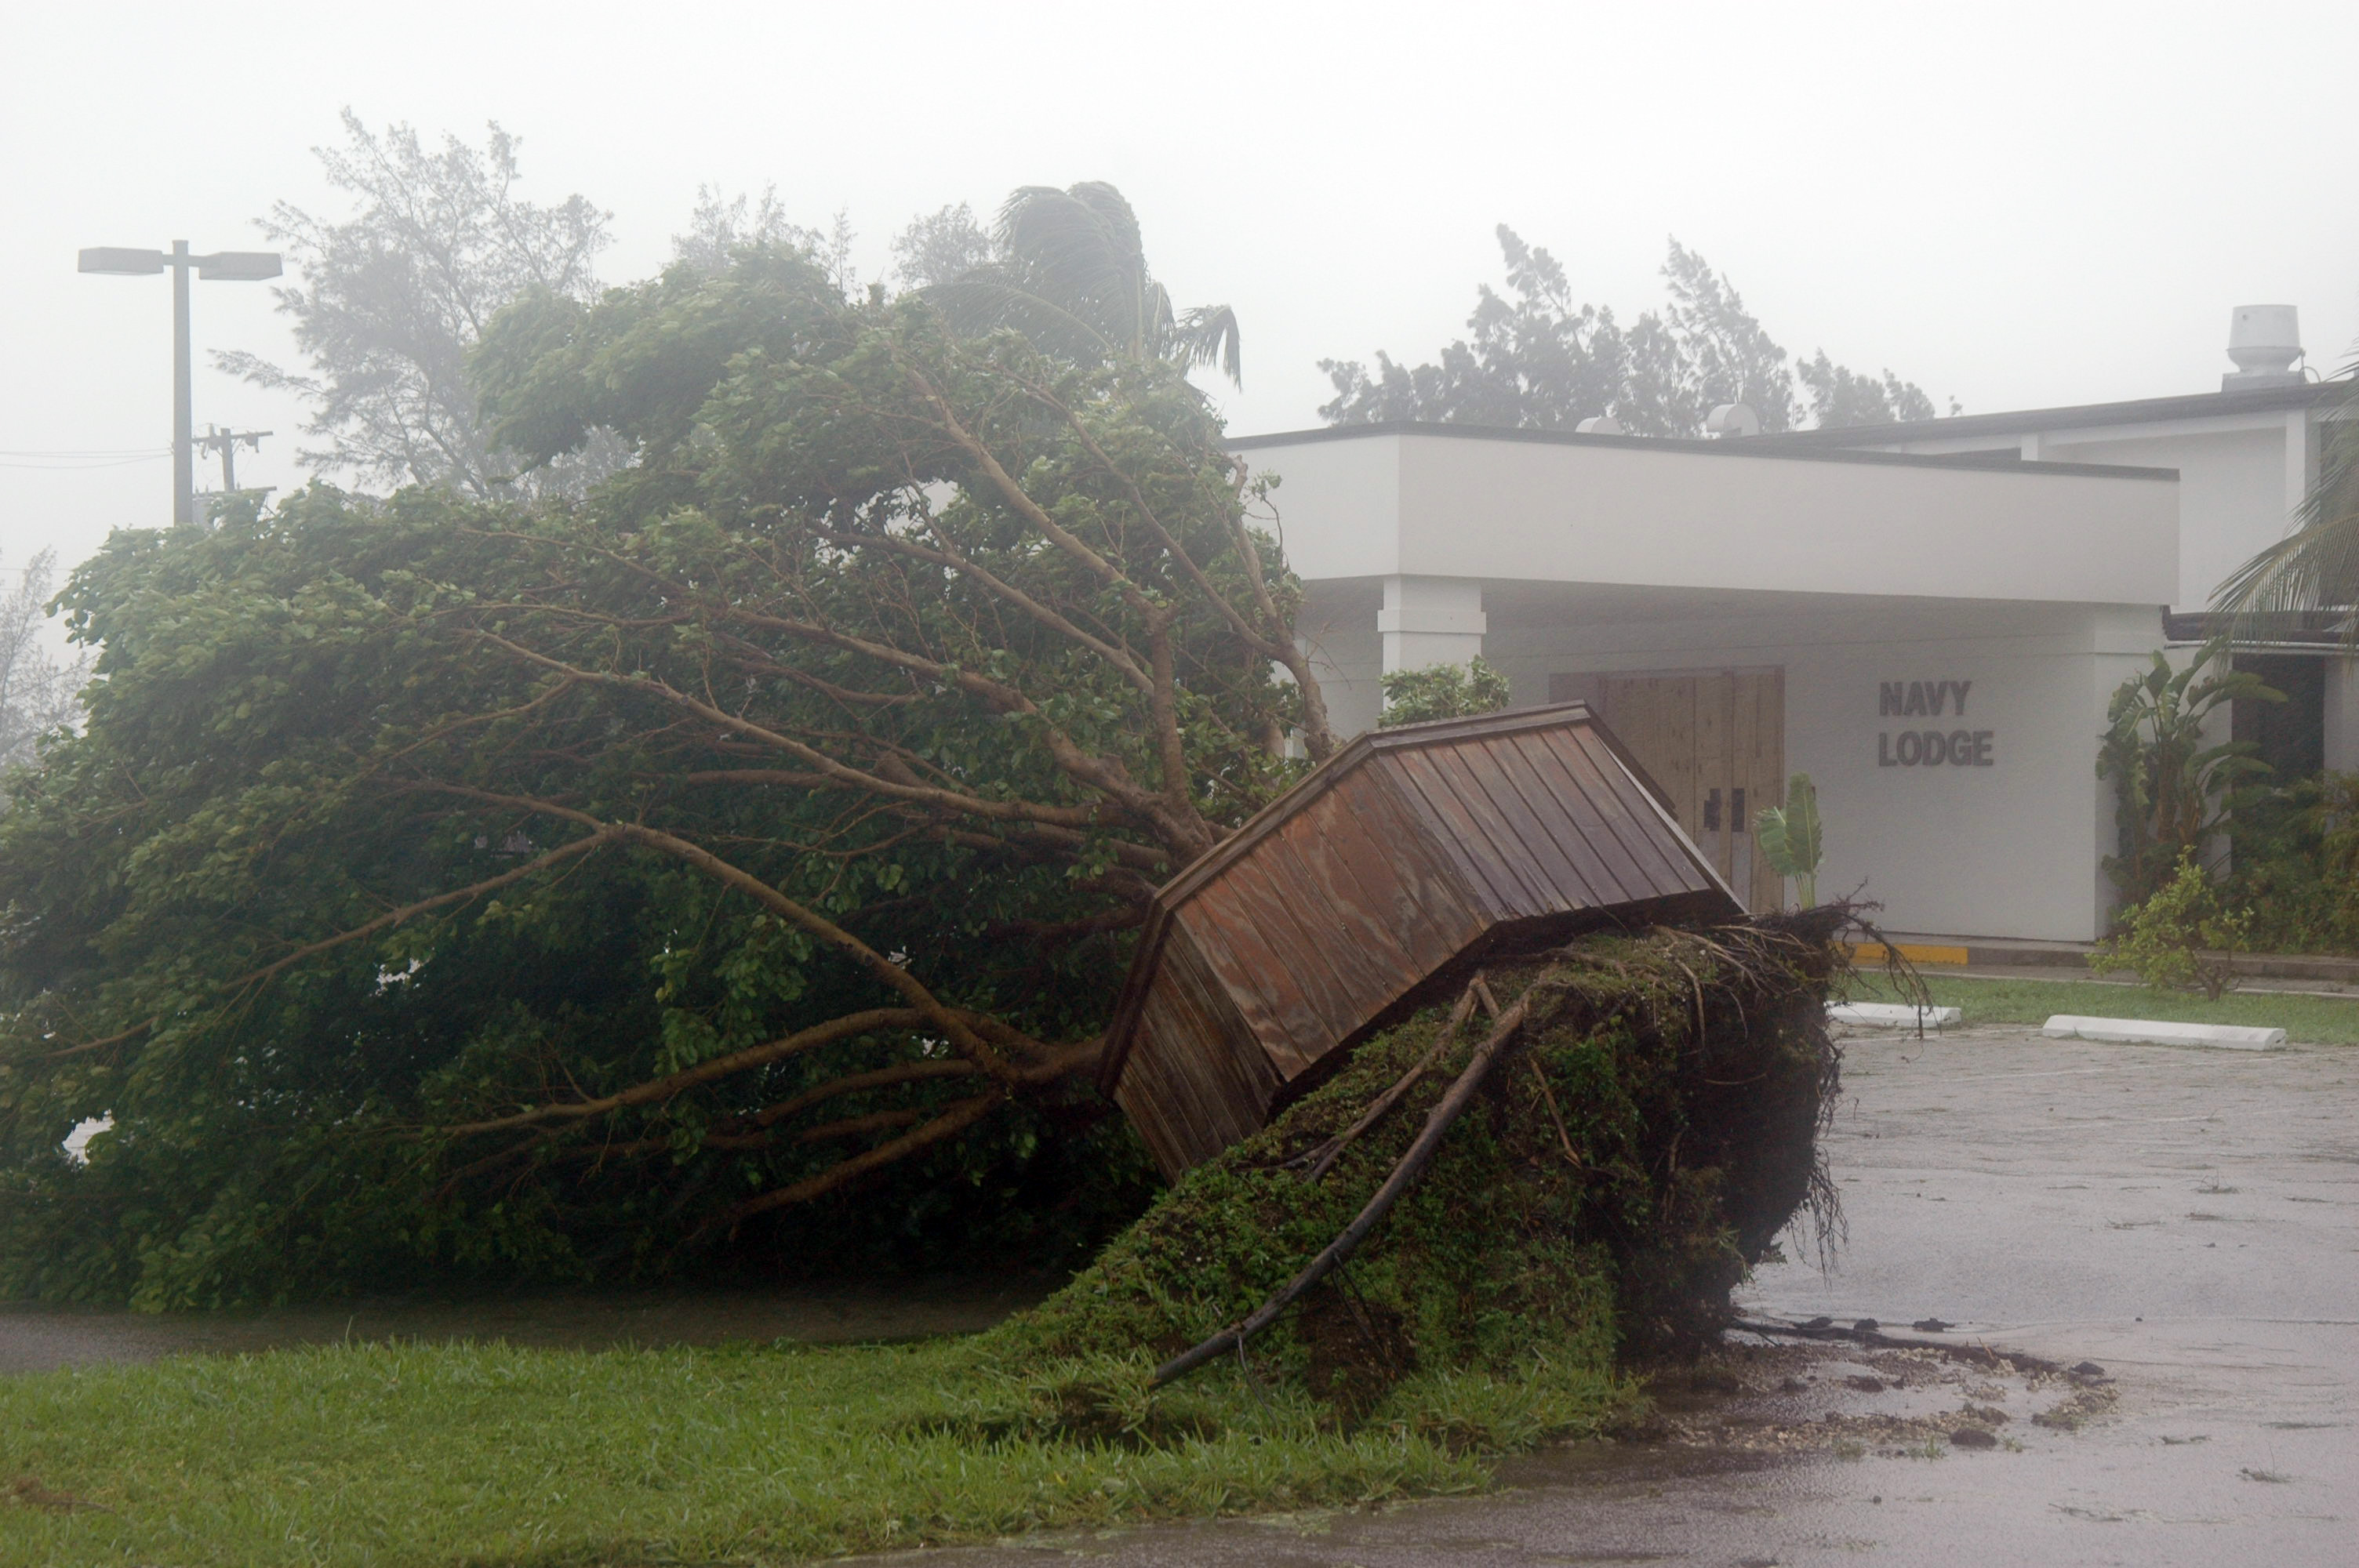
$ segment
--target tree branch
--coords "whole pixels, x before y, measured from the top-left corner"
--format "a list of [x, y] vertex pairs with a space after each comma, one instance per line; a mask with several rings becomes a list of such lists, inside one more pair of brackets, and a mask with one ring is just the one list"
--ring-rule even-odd
[[756, 1215], [824, 1195], [864, 1174], [957, 1135], [1006, 1101], [1006, 1090], [996, 1088], [958, 1103], [908, 1133], [842, 1162], [815, 1175], [744, 1201], [702, 1227], [688, 1239], [692, 1243], [715, 1228], [734, 1227]]

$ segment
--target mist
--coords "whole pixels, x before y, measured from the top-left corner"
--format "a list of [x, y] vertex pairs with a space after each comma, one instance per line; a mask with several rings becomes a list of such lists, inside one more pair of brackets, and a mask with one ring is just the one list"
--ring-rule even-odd
[[[1832, 6], [1709, 13], [1501, 5], [1447, 10], [1205, 5], [1177, 13], [1071, 5], [827, 9], [716, 5], [675, 27], [619, 8], [427, 5], [367, 15], [261, 4], [226, 14], [148, 5], [46, 13], [13, 25], [0, 125], [11, 173], [0, 320], [11, 373], [0, 386], [0, 571], [50, 547], [70, 566], [114, 530], [168, 515], [168, 280], [76, 276], [74, 252], [93, 245], [257, 248], [273, 202], [339, 211], [312, 149], [340, 140], [339, 112], [479, 143], [493, 120], [520, 139], [521, 192], [545, 203], [579, 192], [612, 217], [598, 276], [623, 283], [660, 267], [703, 187], [776, 197], [791, 222], [822, 230], [842, 215], [862, 278], [889, 276], [891, 238], [917, 215], [963, 201], [986, 218], [1014, 186], [1111, 180], [1137, 209], [1158, 274], [1180, 301], [1228, 303], [1242, 325], [1244, 384], [1199, 373], [1237, 433], [1307, 427], [1332, 393], [1321, 359], [1425, 361], [1463, 331], [1478, 282], [1500, 287], [1499, 223], [1561, 262], [1574, 297], [1630, 316], [1660, 307], [1669, 238], [1709, 259], [1785, 348], [1919, 383], [1938, 405], [1979, 411], [2215, 390], [2232, 305], [2295, 303], [2314, 367], [2332, 372], [2359, 335], [2359, 213], [2330, 176], [2359, 16], [2343, 5]], [[274, 432], [238, 459], [242, 485], [298, 486], [303, 402], [212, 369], [213, 351], [301, 364], [266, 286], [197, 284], [195, 422]]]

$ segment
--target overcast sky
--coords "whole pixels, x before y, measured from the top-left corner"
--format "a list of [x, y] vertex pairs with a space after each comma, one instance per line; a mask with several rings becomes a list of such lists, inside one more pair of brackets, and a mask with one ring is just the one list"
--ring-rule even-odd
[[[2233, 304], [2296, 303], [2314, 364], [2339, 368], [2359, 330], [2359, 221], [2349, 137], [2359, 5], [2341, 4], [1714, 5], [166, 5], [123, 1], [12, 15], [0, 71], [0, 568], [49, 546], [69, 564], [118, 528], [168, 518], [169, 463], [158, 458], [60, 470], [48, 454], [160, 451], [169, 438], [168, 279], [76, 276], [82, 245], [259, 247], [255, 221], [276, 199], [335, 211], [310, 148], [339, 138], [338, 110], [479, 141], [489, 119], [522, 137], [527, 195], [552, 201], [578, 189], [614, 215], [602, 276], [623, 282], [659, 266], [701, 183], [778, 195], [805, 224], [848, 211], [869, 276], [886, 270], [889, 238], [915, 213], [964, 200], [986, 215], [1013, 185], [1112, 179], [1139, 209], [1155, 266], [1180, 304], [1229, 302], [1243, 319], [1245, 390], [1219, 390], [1237, 432], [1315, 425], [1321, 357], [1427, 357], [1462, 329], [1477, 282], [1498, 275], [1493, 226], [1504, 221], [1563, 260], [1580, 295], [1629, 315], [1658, 305], [1667, 235], [1702, 253], [1787, 349], [1901, 375], [1977, 411], [2216, 390]], [[276, 430], [240, 481], [293, 485], [299, 406], [200, 368], [195, 420]], [[289, 351], [265, 285], [196, 284], [197, 348]]]

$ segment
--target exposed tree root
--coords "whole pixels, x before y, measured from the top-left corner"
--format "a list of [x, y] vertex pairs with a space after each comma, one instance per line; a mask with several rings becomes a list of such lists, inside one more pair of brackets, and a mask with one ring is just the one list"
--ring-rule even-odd
[[1429, 1114], [1425, 1126], [1388, 1177], [1348, 1227], [1283, 1288], [1242, 1322], [1213, 1336], [1157, 1368], [1148, 1386], [1160, 1387], [1238, 1347], [1350, 1257], [1423, 1173], [1448, 1131], [1475, 1098], [1491, 1071], [1518, 1034], [1529, 1010], [1527, 998], [1514, 1004], [1498, 1020], [1491, 1034], [1476, 1046], [1463, 1070]]

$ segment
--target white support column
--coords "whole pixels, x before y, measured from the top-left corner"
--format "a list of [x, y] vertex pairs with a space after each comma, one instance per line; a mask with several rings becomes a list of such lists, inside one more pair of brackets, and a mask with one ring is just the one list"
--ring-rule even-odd
[[2286, 501], [2284, 529], [2288, 531], [2298, 524], [2299, 512], [2317, 476], [2317, 444], [2310, 408], [2291, 409], [2286, 416], [2285, 463], [2284, 491]]
[[1463, 665], [1482, 654], [1486, 623], [1480, 581], [1473, 579], [1397, 576], [1385, 579], [1378, 623], [1382, 644], [1382, 671], [1386, 674], [1447, 664]]
[[2323, 766], [2332, 772], [2359, 772], [2359, 666], [2335, 654], [2323, 658]]

